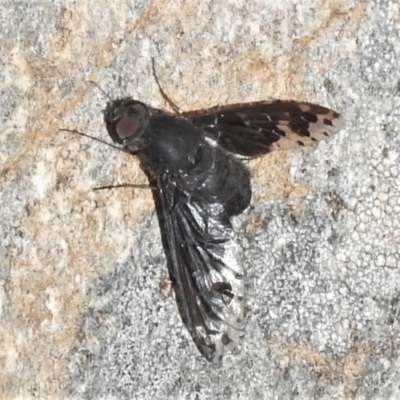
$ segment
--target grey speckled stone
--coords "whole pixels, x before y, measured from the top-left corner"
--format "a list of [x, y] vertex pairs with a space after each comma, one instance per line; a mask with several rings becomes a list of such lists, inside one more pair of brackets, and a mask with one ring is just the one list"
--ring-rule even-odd
[[[400, 323], [400, 5], [397, 0], [286, 1], [153, 1], [117, 2], [23, 1], [3, 0], [0, 5], [1, 42], [0, 119], [0, 204], [0, 392], [4, 399], [277, 399], [400, 399], [399, 327]], [[181, 321], [173, 298], [164, 296], [160, 287], [167, 271], [150, 192], [143, 190], [91, 191], [92, 187], [120, 182], [145, 183], [137, 160], [98, 143], [57, 131], [66, 126], [106, 139], [101, 112], [107, 99], [90, 81], [98, 83], [112, 97], [131, 95], [155, 106], [164, 107], [151, 73], [151, 57], [156, 57], [157, 70], [165, 90], [185, 111], [220, 104], [275, 98], [290, 98], [313, 101], [342, 111], [347, 120], [346, 128], [332, 139], [310, 149], [275, 154], [249, 163], [254, 177], [254, 206], [235, 222], [240, 235], [247, 278], [247, 316], [244, 338], [239, 349], [227, 355], [219, 369], [202, 360]]]

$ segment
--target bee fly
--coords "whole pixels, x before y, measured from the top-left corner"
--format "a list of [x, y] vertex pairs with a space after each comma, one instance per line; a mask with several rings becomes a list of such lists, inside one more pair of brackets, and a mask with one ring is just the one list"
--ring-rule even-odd
[[244, 272], [240, 262], [240, 254], [230, 218], [242, 213], [249, 205], [251, 197], [250, 172], [237, 156], [252, 158], [264, 155], [272, 151], [303, 147], [327, 138], [343, 127], [344, 119], [340, 114], [327, 108], [306, 102], [286, 101], [279, 100], [223, 106], [200, 111], [176, 114], [153, 108], [130, 97], [109, 102], [104, 112], [106, 128], [112, 140], [122, 146], [125, 151], [137, 156], [152, 185], [170, 277], [181, 317], [201, 354], [209, 361], [221, 360], [224, 347], [230, 347], [236, 343], [241, 333], [241, 324], [244, 312]]

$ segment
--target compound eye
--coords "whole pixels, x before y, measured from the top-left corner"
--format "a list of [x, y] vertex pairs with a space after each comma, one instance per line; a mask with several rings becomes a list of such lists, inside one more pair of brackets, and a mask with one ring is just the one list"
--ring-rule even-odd
[[129, 116], [131, 117], [124, 117], [120, 119], [116, 125], [116, 131], [120, 139], [123, 140], [132, 136], [136, 133], [139, 127], [140, 123], [138, 118]]

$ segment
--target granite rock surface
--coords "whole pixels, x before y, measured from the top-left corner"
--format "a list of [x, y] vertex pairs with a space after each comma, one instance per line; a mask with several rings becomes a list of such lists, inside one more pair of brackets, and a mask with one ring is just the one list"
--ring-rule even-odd
[[[149, 1], [26, 1], [3, 0], [0, 4], [1, 31], [0, 130], [0, 398], [7, 399], [400, 399], [400, 65], [400, 3], [396, 0], [295, 0]], [[249, 163], [253, 177], [254, 197], [252, 207], [235, 221], [243, 251], [243, 262], [246, 270], [247, 312], [244, 337], [238, 350], [225, 356], [223, 365], [217, 368], [200, 357], [180, 319], [174, 299], [159, 289], [166, 277], [166, 265], [151, 194], [148, 190], [117, 189], [94, 192], [92, 187], [121, 183], [147, 183], [136, 159], [97, 142], [59, 130], [70, 127], [108, 141], [101, 113], [109, 99], [91, 82], [95, 82], [111, 97], [131, 96], [156, 107], [165, 107], [151, 72], [151, 57], [155, 57], [157, 72], [165, 90], [184, 111], [222, 104], [280, 98], [312, 101], [342, 111], [347, 121], [346, 127], [330, 140], [299, 151], [275, 153]]]

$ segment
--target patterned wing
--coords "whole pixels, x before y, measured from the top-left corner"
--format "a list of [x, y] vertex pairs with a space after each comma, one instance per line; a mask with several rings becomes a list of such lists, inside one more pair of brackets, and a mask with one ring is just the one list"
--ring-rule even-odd
[[240, 324], [243, 317], [243, 271], [239, 261], [238, 247], [230, 220], [220, 203], [206, 204], [187, 197], [168, 176], [162, 176], [157, 179], [158, 191], [154, 192], [159, 209], [159, 219], [168, 261], [169, 272], [182, 319], [202, 355], [209, 361], [219, 361], [222, 357], [224, 347], [237, 341], [240, 335]]
[[253, 157], [259, 156], [278, 149], [290, 149], [309, 145], [313, 143], [327, 138], [338, 131], [344, 126], [345, 120], [339, 113], [321, 106], [305, 102], [276, 100], [211, 108], [207, 110], [190, 112], [183, 114], [196, 125], [203, 128], [211, 138], [217, 141], [219, 145], [231, 152], [242, 156]]

